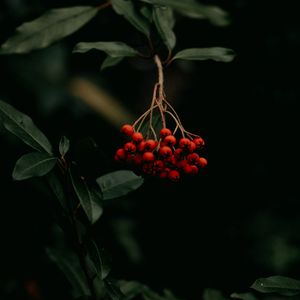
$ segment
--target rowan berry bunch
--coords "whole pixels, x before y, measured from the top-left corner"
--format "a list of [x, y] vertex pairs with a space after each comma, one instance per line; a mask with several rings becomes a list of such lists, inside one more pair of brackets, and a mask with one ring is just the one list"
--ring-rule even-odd
[[[173, 181], [178, 181], [183, 175], [194, 175], [207, 165], [207, 160], [199, 155], [205, 144], [204, 140], [198, 135], [192, 133], [185, 130], [177, 113], [171, 104], [167, 101], [163, 86], [163, 70], [161, 62], [158, 56], [155, 56], [155, 62], [158, 68], [158, 81], [154, 87], [153, 96], [150, 108], [135, 121], [132, 125], [126, 124], [121, 127], [121, 131], [129, 140], [125, 143], [123, 147], [118, 149], [115, 154], [115, 160], [126, 163], [134, 169], [146, 174], [164, 179], [167, 178]], [[158, 123], [162, 128], [158, 133], [155, 127]], [[167, 121], [171, 123], [173, 127], [167, 126]], [[156, 118], [156, 124], [154, 124], [154, 115]]]

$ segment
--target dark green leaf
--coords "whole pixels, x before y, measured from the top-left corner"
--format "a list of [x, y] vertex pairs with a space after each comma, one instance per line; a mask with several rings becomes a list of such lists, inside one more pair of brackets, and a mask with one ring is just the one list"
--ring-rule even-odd
[[26, 53], [36, 49], [44, 48], [76, 31], [84, 25], [96, 15], [98, 11], [96, 7], [84, 6], [74, 6], [74, 7], [51, 9], [35, 20], [23, 24], [17, 28], [16, 33], [3, 44], [0, 49], [0, 54], [22, 53]]
[[142, 294], [143, 290], [144, 292], [144, 287], [141, 283], [134, 281], [121, 281], [120, 284], [120, 288], [121, 292], [125, 295], [125, 299], [128, 300], [134, 299], [137, 295]]
[[291, 296], [295, 295], [300, 294], [300, 281], [291, 278], [280, 276], [272, 276], [270, 277], [257, 279], [252, 285], [253, 286], [250, 287], [259, 292], [266, 293], [275, 293], [286, 296]]
[[86, 182], [80, 177], [74, 173], [70, 172], [70, 175], [73, 187], [82, 207], [86, 214], [90, 222], [93, 224], [99, 219], [102, 214], [103, 210], [101, 206], [101, 199], [98, 193], [88, 186]]
[[107, 279], [103, 282], [105, 282], [106, 290], [109, 295], [111, 299], [112, 300], [123, 300], [124, 298], [124, 296], [119, 287], [114, 281]]
[[153, 8], [153, 19], [158, 32], [163, 41], [169, 50], [171, 50], [175, 47], [176, 41], [176, 37], [173, 31], [173, 29], [175, 22], [173, 11], [170, 7], [161, 7], [158, 6]]
[[213, 47], [209, 48], [192, 48], [183, 50], [179, 52], [174, 56], [172, 60], [178, 59], [191, 60], [213, 60], [219, 62], [228, 62], [232, 61], [235, 55], [233, 50], [227, 48], [217, 47]]
[[225, 26], [229, 24], [229, 20], [228, 15], [225, 11], [218, 7], [217, 6], [201, 4], [194, 0], [140, 0], [140, 1], [148, 3], [155, 5], [167, 6], [174, 9], [179, 13], [186, 16], [196, 18], [203, 18], [207, 19], [214, 25], [221, 26]]
[[204, 290], [203, 295], [203, 300], [226, 300], [226, 299], [219, 290], [207, 288], [207, 289]]
[[48, 248], [46, 251], [48, 256], [52, 262], [54, 262], [57, 266], [64, 274], [70, 283], [74, 291], [77, 296], [90, 296], [90, 291], [83, 272], [80, 266], [78, 259], [75, 255], [67, 254], [61, 254], [54, 250]]
[[112, 0], [112, 6], [115, 11], [126, 19], [138, 30], [143, 33], [148, 37], [150, 36], [150, 25], [147, 19], [136, 11], [133, 2], [130, 0]]
[[53, 172], [49, 172], [46, 177], [49, 185], [57, 199], [58, 199], [60, 204], [64, 210], [67, 210], [67, 203], [63, 187], [61, 182], [55, 173], [52, 171]]
[[22, 140], [22, 141], [36, 150], [43, 152], [47, 151], [50, 155], [52, 152], [52, 147], [50, 143], [46, 137], [35, 125], [31, 119], [26, 115], [17, 110], [10, 105], [0, 100], [0, 118], [4, 127], [13, 134]]
[[229, 296], [234, 299], [249, 300], [257, 300], [257, 299], [253, 294], [249, 293], [234, 293]]
[[13, 175], [12, 175], [14, 180], [22, 180], [27, 179], [33, 177], [39, 177], [45, 175], [51, 171], [56, 164], [57, 158], [53, 157], [46, 153], [33, 152], [22, 156], [16, 163], [15, 167], [13, 171]]
[[59, 151], [62, 157], [66, 156], [65, 155], [68, 151], [70, 146], [70, 142], [68, 138], [64, 136], [62, 136], [62, 137], [59, 144]]
[[103, 195], [103, 199], [106, 200], [117, 198], [125, 195], [130, 192], [135, 190], [142, 185], [144, 181], [142, 177], [136, 175], [131, 171], [125, 170], [121, 170], [106, 174], [96, 179], [102, 191]]
[[115, 66], [116, 65], [122, 61], [123, 59], [123, 57], [115, 57], [107, 56], [103, 62], [101, 66], [101, 70], [103, 70], [109, 67]]
[[130, 57], [137, 56], [138, 52], [137, 51], [126, 44], [122, 42], [119, 42], [115, 41], [113, 42], [81, 42], [76, 45], [73, 51], [75, 53], [84, 53], [93, 49], [99, 50], [103, 51], [111, 57], [117, 58], [122, 57]]
[[102, 250], [104, 249], [99, 249], [96, 243], [92, 240], [89, 245], [89, 253], [94, 264], [97, 270], [97, 272], [101, 278], [101, 279], [105, 279], [108, 275], [110, 271], [109, 261], [107, 258], [107, 254]]
[[152, 9], [146, 5], [143, 5], [140, 10], [141, 14], [151, 23], [152, 23]]

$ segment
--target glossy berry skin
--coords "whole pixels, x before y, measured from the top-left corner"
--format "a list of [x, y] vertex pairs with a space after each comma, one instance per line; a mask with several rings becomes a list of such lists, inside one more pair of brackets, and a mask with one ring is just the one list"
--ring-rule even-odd
[[205, 144], [204, 140], [200, 137], [196, 137], [198, 138], [193, 139], [193, 141], [196, 145], [197, 149], [203, 148]]
[[181, 138], [179, 141], [179, 147], [183, 149], [188, 150], [189, 147], [191, 142], [188, 138]]
[[131, 142], [127, 142], [124, 146], [124, 150], [128, 153], [135, 153], [136, 151], [136, 146], [135, 144]]
[[153, 153], [151, 152], [145, 152], [142, 157], [143, 161], [146, 162], [153, 162], [155, 159], [155, 157]]
[[140, 143], [143, 139], [143, 135], [139, 132], [134, 132], [131, 137], [133, 142], [138, 143]]
[[124, 161], [126, 158], [126, 153], [124, 149], [122, 148], [121, 148], [117, 150], [115, 154], [115, 157], [114, 157], [116, 161]]
[[160, 131], [160, 136], [163, 140], [166, 136], [172, 135], [172, 133], [170, 129], [166, 128], [162, 128]]
[[172, 150], [171, 148], [167, 146], [164, 146], [159, 149], [159, 153], [162, 157], [166, 158], [171, 156], [172, 154]]
[[147, 151], [152, 151], [156, 148], [157, 144], [157, 141], [153, 140], [154, 139], [150, 139], [145, 141], [144, 150]]
[[168, 178], [173, 181], [179, 181], [180, 177], [180, 173], [176, 170], [171, 170], [168, 175]]
[[124, 124], [121, 128], [121, 132], [126, 135], [128, 136], [132, 136], [132, 135], [134, 132], [134, 128], [129, 124]]
[[206, 159], [202, 157], [200, 157], [198, 161], [198, 163], [199, 167], [203, 168], [207, 166], [207, 164], [208, 164]]
[[176, 143], [176, 139], [173, 135], [169, 135], [165, 137], [163, 141], [165, 145], [169, 146], [170, 147], [174, 146]]

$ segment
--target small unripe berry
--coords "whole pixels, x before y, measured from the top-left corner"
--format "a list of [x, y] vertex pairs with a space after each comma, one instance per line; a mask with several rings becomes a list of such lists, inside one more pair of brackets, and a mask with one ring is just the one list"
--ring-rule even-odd
[[145, 152], [142, 157], [144, 162], [153, 162], [155, 159], [155, 157], [153, 153], [151, 152]]
[[168, 175], [169, 179], [173, 181], [178, 181], [180, 178], [180, 173], [176, 170], [171, 170]]
[[165, 137], [163, 141], [166, 145], [171, 147], [175, 145], [176, 143], [176, 139], [173, 135], [169, 135]]
[[129, 136], [130, 136], [134, 133], [134, 129], [131, 125], [127, 124], [123, 125], [121, 128], [121, 132], [126, 135]]
[[126, 158], [126, 153], [124, 149], [122, 148], [121, 148], [117, 150], [114, 157], [116, 161], [124, 161]]
[[199, 149], [203, 147], [204, 147], [205, 143], [203, 139], [200, 137], [196, 137], [198, 138], [193, 139], [193, 141], [196, 145], [197, 149]]
[[140, 143], [143, 139], [143, 135], [139, 132], [134, 132], [131, 137], [132, 138], [132, 142], [133, 141], [136, 143]]
[[171, 148], [167, 146], [164, 146], [159, 149], [159, 154], [164, 157], [167, 158], [165, 157], [170, 157], [172, 154], [172, 150]]
[[181, 138], [179, 141], [179, 147], [183, 149], [188, 150], [189, 147], [191, 142], [188, 138]]
[[150, 140], [146, 140], [145, 143], [144, 149], [147, 151], [152, 151], [156, 148], [157, 144], [157, 141], [156, 141], [152, 139], [148, 139]]
[[164, 128], [160, 130], [160, 136], [162, 139], [166, 137], [167, 136], [172, 135], [172, 134], [171, 130], [167, 128]]
[[208, 164], [206, 159], [202, 157], [200, 157], [198, 161], [198, 163], [199, 167], [203, 168], [204, 167]]
[[136, 146], [135, 144], [131, 142], [127, 142], [124, 146], [124, 150], [128, 153], [135, 153], [136, 151]]

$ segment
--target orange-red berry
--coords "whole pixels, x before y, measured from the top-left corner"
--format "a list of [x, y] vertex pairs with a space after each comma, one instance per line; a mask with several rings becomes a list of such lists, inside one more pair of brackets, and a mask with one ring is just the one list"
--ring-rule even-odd
[[199, 167], [203, 168], [204, 167], [208, 164], [206, 159], [202, 157], [200, 157], [198, 161], [198, 163]]
[[198, 138], [193, 139], [194, 144], [195, 143], [197, 148], [199, 149], [203, 147], [204, 147], [205, 143], [203, 139], [200, 137], [196, 137]]
[[128, 136], [131, 136], [134, 132], [134, 128], [129, 124], [124, 124], [121, 128], [121, 132], [124, 134]]
[[114, 157], [116, 161], [124, 161], [126, 158], [126, 153], [124, 149], [122, 148], [121, 148], [117, 150]]
[[188, 138], [181, 138], [179, 141], [179, 147], [183, 149], [188, 150], [189, 146], [190, 146], [191, 142]]
[[128, 153], [135, 153], [136, 151], [136, 146], [135, 144], [131, 142], [127, 142], [124, 146], [124, 150]]
[[192, 141], [190, 141], [190, 143], [188, 147], [188, 151], [192, 153], [193, 152], [196, 150], [196, 144]]
[[147, 151], [152, 151], [156, 148], [157, 144], [157, 141], [153, 140], [154, 139], [150, 139], [145, 141], [144, 149]]
[[160, 136], [162, 139], [166, 137], [167, 136], [172, 135], [172, 134], [171, 130], [167, 128], [164, 128], [160, 130]]
[[176, 143], [176, 139], [173, 135], [169, 135], [165, 137], [163, 141], [165, 144], [166, 145], [171, 147], [175, 145]]
[[193, 164], [197, 164], [199, 160], [199, 155], [196, 153], [190, 153], [189, 155], [188, 153], [187, 159], [189, 163]]
[[198, 167], [194, 165], [187, 164], [184, 166], [184, 170], [185, 174], [192, 175], [194, 175], [198, 173]]
[[132, 138], [132, 142], [133, 141], [136, 143], [140, 143], [143, 139], [143, 135], [139, 132], [134, 132], [131, 137]]
[[155, 157], [153, 153], [151, 152], [145, 152], [142, 157], [144, 162], [153, 162], [155, 159]]
[[168, 157], [170, 157], [172, 154], [172, 150], [171, 148], [167, 146], [162, 146], [164, 147], [160, 147], [159, 152], [160, 155], [165, 158]]
[[173, 181], [178, 181], [180, 178], [180, 173], [176, 170], [171, 170], [168, 174], [168, 178]]

